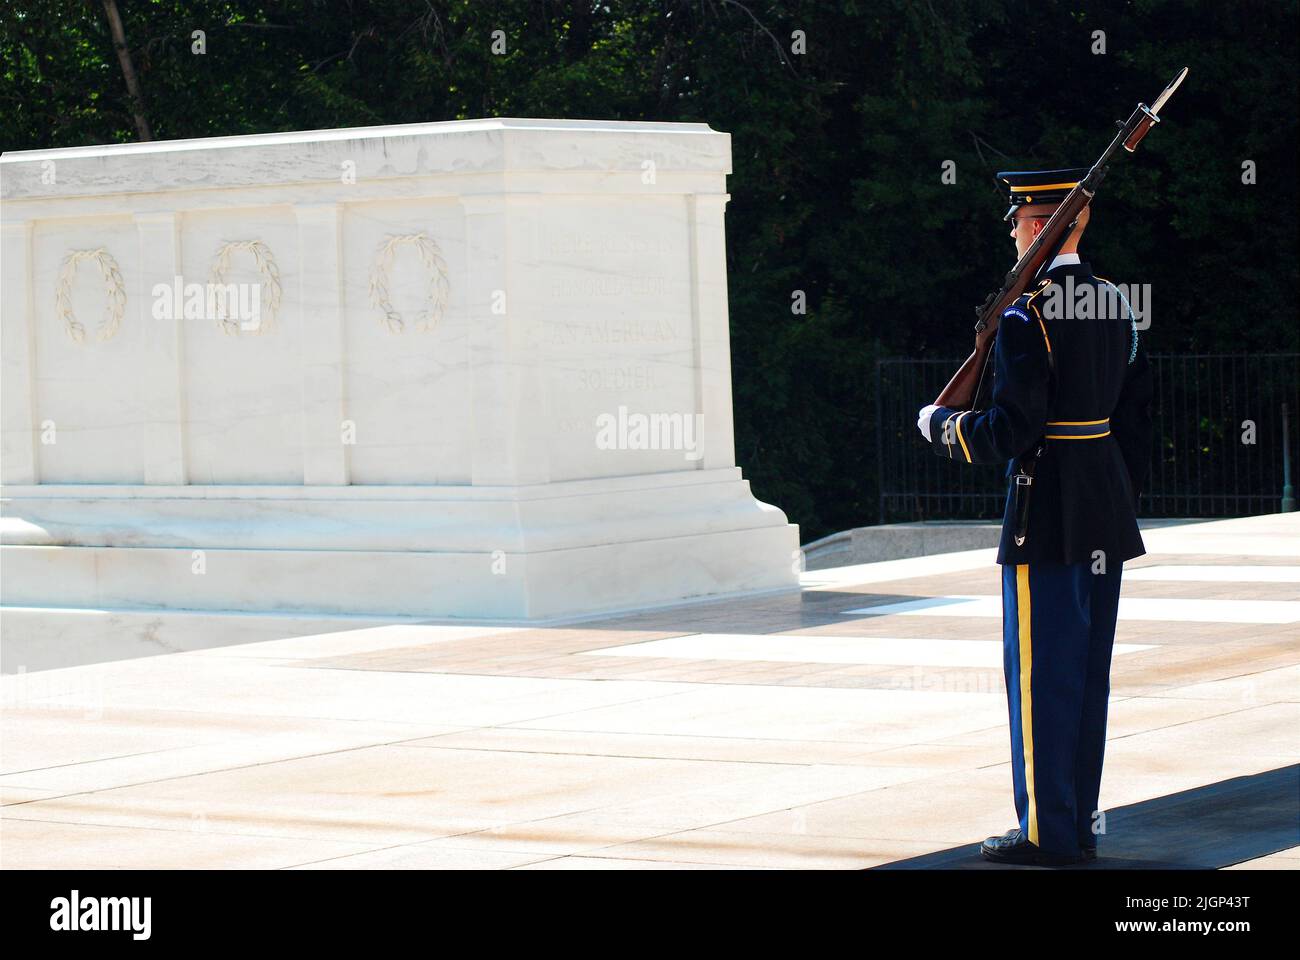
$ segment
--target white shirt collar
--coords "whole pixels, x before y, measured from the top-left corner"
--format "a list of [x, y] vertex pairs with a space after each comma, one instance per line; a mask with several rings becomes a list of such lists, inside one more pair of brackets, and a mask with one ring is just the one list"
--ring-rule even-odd
[[1082, 263], [1077, 253], [1065, 253], [1063, 254], [1058, 254], [1051, 263], [1048, 268], [1048, 272], [1055, 269], [1059, 266], [1065, 265], [1078, 264]]

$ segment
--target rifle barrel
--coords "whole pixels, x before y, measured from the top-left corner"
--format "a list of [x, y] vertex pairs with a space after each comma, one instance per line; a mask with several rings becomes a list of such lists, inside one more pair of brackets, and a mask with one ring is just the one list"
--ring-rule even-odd
[[[940, 406], [968, 406], [977, 402], [978, 385], [982, 383], [1000, 313], [1015, 295], [1019, 295], [1047, 261], [1048, 254], [1059, 251], [1081, 211], [1090, 204], [1114, 154], [1121, 146], [1131, 153], [1154, 125], [1160, 122], [1158, 112], [1183, 82], [1189, 68], [1184, 66], [1156, 99], [1154, 109], [1140, 102], [1127, 121], [1118, 124], [1120, 130], [1086, 174], [1063, 199], [1042, 230], [1005, 278], [1000, 289], [989, 296], [977, 312], [975, 351], [955, 374], [936, 401]], [[979, 375], [972, 378], [969, 373], [976, 367]]]

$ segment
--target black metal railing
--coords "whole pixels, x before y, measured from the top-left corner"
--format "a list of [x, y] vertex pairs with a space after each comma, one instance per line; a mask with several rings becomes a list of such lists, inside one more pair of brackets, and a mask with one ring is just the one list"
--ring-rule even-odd
[[[1300, 353], [1254, 355], [1151, 355], [1155, 386], [1151, 479], [1139, 505], [1141, 515], [1151, 517], [1226, 517], [1278, 512], [1281, 503], [1284, 478], [1284, 404], [1289, 408], [1290, 450], [1300, 449], [1296, 436], [1300, 412]], [[918, 406], [938, 394], [960, 361], [895, 358], [878, 360], [876, 395], [879, 478], [879, 523], [953, 519], [999, 519], [1005, 502], [1006, 481], [1000, 468], [959, 466], [932, 454], [914, 425]]]

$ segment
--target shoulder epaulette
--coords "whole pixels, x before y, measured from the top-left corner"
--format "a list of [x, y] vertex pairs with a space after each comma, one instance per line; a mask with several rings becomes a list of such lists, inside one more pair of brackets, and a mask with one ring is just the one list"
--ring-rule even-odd
[[1050, 279], [1045, 279], [1039, 282], [1039, 288], [1026, 296], [1026, 303], [1031, 306], [1036, 314], [1040, 313], [1037, 308], [1032, 302], [1043, 293], [1052, 282]]

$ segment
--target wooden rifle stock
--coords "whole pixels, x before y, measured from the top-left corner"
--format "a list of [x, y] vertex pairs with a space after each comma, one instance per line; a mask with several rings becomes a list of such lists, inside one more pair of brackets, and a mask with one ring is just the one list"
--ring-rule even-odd
[[959, 368], [935, 400], [934, 405], [957, 409], [969, 409], [973, 407], [979, 383], [982, 378], [988, 362], [996, 326], [977, 335], [975, 349]]
[[984, 396], [990, 358], [1000, 317], [1005, 309], [1013, 303], [1059, 251], [1082, 210], [1089, 205], [1116, 150], [1121, 146], [1130, 154], [1159, 119], [1158, 113], [1180, 85], [1188, 72], [1185, 66], [1166, 87], [1151, 108], [1140, 102], [1127, 122], [1118, 123], [1119, 132], [1087, 174], [1067, 195], [1033, 243], [1006, 277], [1000, 290], [991, 295], [977, 310], [975, 349], [960, 367], [934, 401], [934, 405], [957, 409], [974, 409]]
[[935, 405], [958, 409], [973, 409], [980, 398], [1001, 313], [1024, 293], [1030, 282], [1037, 276], [1044, 264], [1054, 258], [1075, 224], [1080, 213], [1091, 199], [1091, 194], [1083, 189], [1084, 180], [1067, 195], [1033, 243], [1005, 279], [1001, 289], [989, 297], [977, 311], [976, 338], [974, 350], [953, 376], [935, 401]]

